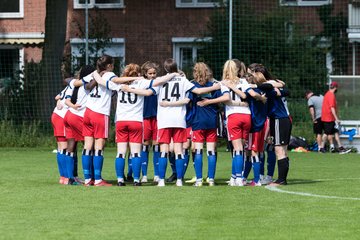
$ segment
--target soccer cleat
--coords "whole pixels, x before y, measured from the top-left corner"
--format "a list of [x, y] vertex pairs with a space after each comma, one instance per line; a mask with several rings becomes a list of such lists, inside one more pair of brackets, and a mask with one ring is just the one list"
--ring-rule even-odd
[[84, 183], [84, 186], [94, 186], [94, 180], [92, 179], [88, 182], [85, 181]]
[[177, 174], [175, 173], [173, 173], [167, 180], [166, 178], [166, 182], [171, 183], [169, 182], [174, 182], [177, 178]]
[[260, 180], [260, 183], [263, 185], [267, 185], [273, 182], [273, 180], [271, 176], [267, 176], [262, 180]]
[[346, 154], [352, 151], [350, 150], [352, 149], [348, 149], [341, 146], [338, 150], [339, 152], [339, 154]]
[[155, 175], [153, 181], [153, 182], [157, 183], [159, 180], [159, 176]]
[[198, 187], [202, 187], [203, 185], [202, 181], [196, 181], [193, 185], [193, 186]]
[[253, 181], [248, 185], [253, 187], [258, 186], [262, 186], [261, 182], [259, 181], [257, 182]]
[[206, 178], [206, 183], [209, 183], [209, 177]]
[[133, 186], [141, 186], [141, 182], [137, 181], [134, 181]]
[[335, 153], [336, 151], [337, 150], [333, 147], [331, 147], [330, 150], [331, 153]]
[[126, 178], [126, 181], [129, 182], [133, 182], [134, 180], [134, 178], [130, 175], [129, 174]]
[[287, 181], [286, 180], [282, 180], [278, 179], [277, 180], [269, 184], [269, 186], [274, 186], [287, 185]]
[[100, 180], [102, 181], [96, 184], [95, 182], [94, 186], [98, 187], [100, 186], [109, 187], [113, 185], [110, 183], [108, 183], [104, 180]]
[[240, 187], [244, 186], [243, 179], [241, 178], [236, 178], [235, 181], [235, 185], [233, 186], [239, 186]]
[[147, 176], [143, 176], [141, 180], [141, 183], [147, 183], [148, 181]]
[[182, 179], [177, 179], [176, 182], [176, 186], [178, 187], [182, 187], [183, 185]]
[[118, 181], [117, 186], [122, 187], [122, 186], [126, 186], [127, 185], [123, 182], [119, 182]]
[[326, 153], [326, 152], [325, 148], [320, 148], [319, 153]]
[[68, 181], [68, 185], [72, 185], [77, 186], [75, 185], [80, 185], [82, 184], [78, 182], [74, 179], [70, 178]]
[[[242, 178], [242, 185], [244, 186], [248, 185], [247, 179], [246, 178]], [[251, 182], [250, 180], [249, 185]]]
[[228, 180], [228, 185], [231, 186], [236, 186], [235, 183], [235, 178], [231, 177], [229, 181]]
[[69, 178], [65, 178], [64, 176], [63, 180], [63, 184], [66, 185], [68, 185], [69, 181]]
[[64, 177], [61, 176], [59, 180], [59, 184], [64, 184]]
[[185, 181], [187, 183], [195, 183], [196, 182], [196, 178], [194, 175], [194, 177], [190, 179]]
[[157, 186], [160, 187], [165, 187], [165, 180], [163, 179], [159, 179], [158, 184]]
[[74, 177], [75, 182], [82, 184], [84, 184], [84, 182], [81, 178], [77, 177]]
[[208, 181], [209, 186], [215, 186], [215, 184], [214, 179], [209, 179], [209, 183]]

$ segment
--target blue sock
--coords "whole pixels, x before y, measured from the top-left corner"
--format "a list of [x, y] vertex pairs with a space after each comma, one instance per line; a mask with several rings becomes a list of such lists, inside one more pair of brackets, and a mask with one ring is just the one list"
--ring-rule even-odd
[[244, 166], [244, 170], [243, 177], [247, 179], [251, 170], [252, 166], [252, 164], [250, 156], [246, 156], [246, 158]]
[[235, 167], [236, 163], [235, 165], [235, 159], [233, 155], [232, 160], [232, 175], [231, 173], [232, 178], [236, 178], [236, 174]]
[[65, 157], [67, 173], [68, 178], [69, 178], [73, 179], [74, 177], [73, 173], [74, 171], [74, 160], [73, 153], [67, 152]]
[[102, 172], [103, 162], [104, 158], [102, 154], [102, 150], [96, 150], [93, 158], [94, 166], [94, 174], [95, 180], [101, 180], [102, 178], [101, 174]]
[[260, 152], [259, 154], [260, 166], [260, 175], [264, 175], [265, 158], [265, 154], [264, 152]]
[[242, 176], [243, 166], [244, 162], [243, 161], [243, 152], [241, 151], [235, 151], [234, 155], [235, 163], [235, 170], [236, 176], [237, 178]]
[[87, 150], [84, 149], [83, 152], [82, 158], [82, 162], [84, 177], [86, 179], [91, 179], [93, 177], [92, 172], [92, 168], [93, 163], [92, 162], [92, 158], [91, 151]]
[[190, 158], [189, 154], [189, 150], [187, 149], [185, 149], [184, 154], [184, 165], [183, 172], [183, 176], [185, 176], [189, 163], [189, 158]]
[[159, 176], [159, 158], [160, 154], [159, 149], [159, 145], [155, 145], [154, 147], [153, 145], [153, 160], [154, 170], [154, 174], [155, 176]]
[[267, 175], [272, 176], [274, 176], [274, 172], [276, 163], [276, 156], [275, 151], [267, 151], [268, 156], [267, 157]]
[[132, 167], [134, 175], [134, 181], [139, 181], [140, 177], [141, 169], [141, 158], [138, 153], [134, 153], [132, 157]]
[[176, 159], [175, 162], [176, 167], [177, 179], [181, 179], [183, 178], [184, 164], [184, 156], [181, 154], [179, 154]]
[[196, 149], [195, 154], [194, 162], [195, 166], [195, 171], [197, 180], [198, 179], [202, 179], [202, 174], [203, 162], [202, 157], [203, 159], [203, 154], [201, 149]]
[[217, 157], [216, 153], [212, 152], [213, 151], [208, 151], [208, 157], [207, 155], [208, 161], [208, 176], [210, 179], [214, 179], [215, 177], [216, 167]]
[[160, 155], [159, 160], [159, 169], [158, 167], [159, 173], [159, 178], [161, 179], [165, 179], [166, 170], [168, 158], [167, 160], [167, 153], [162, 152]]
[[64, 176], [62, 168], [61, 156], [62, 157], [60, 152], [58, 150], [57, 153], [57, 157], [56, 155], [58, 168], [59, 174], [62, 178]]
[[128, 157], [128, 161], [127, 159], [128, 165], [128, 171], [127, 176], [132, 176], [133, 172], [132, 166], [131, 155], [129, 152]]
[[257, 182], [260, 180], [260, 162], [258, 156], [254, 156], [256, 157], [252, 157], [252, 162], [254, 173], [254, 182], [258, 183]]
[[148, 165], [149, 157], [149, 146], [147, 146], [143, 145], [143, 149], [141, 153], [141, 166], [142, 174], [143, 176], [147, 176]]
[[124, 178], [124, 174], [125, 162], [124, 155], [122, 154], [118, 154], [118, 156], [115, 160], [115, 167], [117, 178]]
[[62, 150], [60, 152], [60, 165], [62, 169], [63, 177], [67, 178], [69, 177], [67, 172], [66, 155], [66, 149]]
[[174, 174], [176, 174], [176, 168], [175, 157], [175, 153], [171, 152], [170, 154], [169, 152], [169, 160], [171, 167], [173, 175]]

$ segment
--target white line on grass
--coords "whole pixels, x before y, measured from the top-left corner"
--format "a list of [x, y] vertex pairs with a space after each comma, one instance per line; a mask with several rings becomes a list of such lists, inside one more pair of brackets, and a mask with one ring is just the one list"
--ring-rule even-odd
[[[266, 186], [265, 188], [271, 191], [282, 193], [304, 196], [321, 198], [332, 199], [354, 200], [360, 200], [360, 198], [353, 197], [349, 197], [335, 196], [321, 195], [303, 192], [297, 192], [285, 190], [274, 186]], [[298, 182], [306, 182], [313, 181], [311, 182], [318, 181], [324, 181], [341, 180], [360, 179], [358, 178], [342, 178], [340, 179], [321, 179], [305, 181], [295, 181]]]

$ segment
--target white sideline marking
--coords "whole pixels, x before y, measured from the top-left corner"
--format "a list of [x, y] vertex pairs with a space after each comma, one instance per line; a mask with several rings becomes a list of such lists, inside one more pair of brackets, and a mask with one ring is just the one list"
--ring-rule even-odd
[[[297, 192], [285, 190], [279, 188], [275, 186], [265, 186], [265, 188], [271, 191], [282, 193], [284, 193], [296, 195], [311, 197], [324, 198], [329, 199], [333, 199], [352, 200], [360, 200], [360, 198], [353, 197], [349, 197], [335, 196], [321, 195], [304, 192]], [[295, 181], [298, 182], [306, 182], [313, 181], [311, 182], [318, 181], [325, 181], [344, 180], [359, 180], [359, 178], [340, 178], [338, 179], [322, 179], [303, 181]]]

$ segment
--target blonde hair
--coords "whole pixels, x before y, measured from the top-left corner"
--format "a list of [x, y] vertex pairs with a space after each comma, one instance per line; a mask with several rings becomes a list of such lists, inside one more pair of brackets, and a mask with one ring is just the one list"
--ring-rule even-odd
[[124, 77], [138, 77], [141, 72], [141, 69], [139, 65], [137, 64], [131, 63], [127, 65], [126, 66], [121, 76]]
[[236, 64], [233, 60], [229, 60], [225, 62], [223, 69], [223, 74], [222, 79], [225, 80], [231, 80], [233, 82], [237, 82], [239, 80], [238, 73], [239, 70]]
[[200, 85], [204, 85], [209, 81], [212, 79], [212, 72], [208, 66], [208, 65], [203, 62], [199, 62], [195, 64], [193, 70], [193, 74], [194, 80], [200, 84]]

